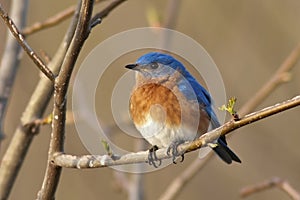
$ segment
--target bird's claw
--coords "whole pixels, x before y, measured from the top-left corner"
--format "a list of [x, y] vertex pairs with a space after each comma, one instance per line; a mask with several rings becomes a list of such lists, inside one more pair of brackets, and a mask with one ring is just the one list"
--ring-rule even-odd
[[[181, 161], [179, 162], [183, 162], [184, 160], [184, 154], [179, 154], [177, 148], [177, 147], [184, 142], [181, 141], [176, 141], [178, 142], [174, 142], [168, 147], [167, 151], [167, 155], [170, 156], [172, 155], [172, 162], [175, 164], [177, 164], [177, 162], [175, 161], [178, 156], [181, 156]], [[171, 153], [172, 151], [172, 154]]]
[[149, 165], [153, 165], [156, 169], [157, 168], [161, 165], [161, 159], [158, 159], [156, 153], [156, 152], [158, 149], [159, 148], [155, 145], [153, 146], [149, 149], [148, 160]]

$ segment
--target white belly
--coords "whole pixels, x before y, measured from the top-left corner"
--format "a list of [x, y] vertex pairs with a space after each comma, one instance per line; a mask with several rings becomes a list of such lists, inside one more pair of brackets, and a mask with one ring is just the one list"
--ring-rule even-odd
[[166, 124], [163, 122], [154, 121], [149, 115], [147, 118], [146, 122], [144, 125], [136, 126], [136, 127], [143, 137], [152, 145], [156, 145], [160, 148], [165, 147], [169, 147], [173, 142], [180, 141], [191, 141], [195, 139], [197, 134], [198, 133], [194, 130], [195, 131], [190, 131], [188, 127], [186, 127], [183, 125], [176, 127], [171, 127]]

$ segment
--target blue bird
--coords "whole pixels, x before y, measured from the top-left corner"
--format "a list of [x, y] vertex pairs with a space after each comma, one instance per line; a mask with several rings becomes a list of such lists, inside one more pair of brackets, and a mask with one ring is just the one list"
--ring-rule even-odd
[[[208, 131], [210, 124], [213, 129], [221, 126], [212, 108], [212, 101], [210, 95], [185, 68], [181, 63], [170, 55], [157, 52], [151, 52], [142, 56], [133, 64], [126, 65], [126, 68], [136, 71], [136, 84], [131, 94], [129, 110], [134, 124], [137, 129], [141, 134], [152, 146], [149, 153], [149, 163], [157, 167], [155, 151], [159, 148], [168, 148], [166, 153], [173, 155], [173, 162], [175, 163], [176, 156], [182, 156], [182, 162], [185, 155], [177, 155], [177, 146], [183, 142], [192, 141]], [[225, 136], [222, 136], [210, 146], [222, 160], [229, 164], [233, 161], [241, 163], [241, 161], [235, 153], [228, 148]]]

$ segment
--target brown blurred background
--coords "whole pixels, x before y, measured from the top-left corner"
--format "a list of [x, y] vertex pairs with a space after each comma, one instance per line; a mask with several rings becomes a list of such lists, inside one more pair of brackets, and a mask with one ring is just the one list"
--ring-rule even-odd
[[[296, 0], [236, 1], [232, 0], [224, 1], [213, 1], [209, 0], [197, 1], [186, 0], [181, 2], [175, 29], [191, 37], [204, 46], [218, 66], [224, 81], [228, 97], [234, 96], [238, 98], [237, 107], [241, 107], [270, 77], [296, 45], [300, 42], [300, 2]], [[244, 186], [255, 183], [277, 176], [289, 181], [291, 185], [300, 192], [300, 153], [299, 149], [300, 133], [299, 127], [300, 119], [300, 108], [295, 108], [233, 132], [229, 144], [240, 157], [243, 163], [229, 166], [215, 158], [200, 172], [192, 179], [176, 199], [240, 199], [239, 194], [240, 189]], [[82, 51], [76, 66], [78, 67], [87, 54], [98, 44], [114, 34], [136, 27], [144, 27], [149, 25], [146, 14], [149, 7], [155, 8], [163, 21], [168, 1], [154, 0], [129, 0], [116, 9], [104, 20], [102, 24], [93, 29]], [[113, 173], [110, 168], [87, 170], [64, 169], [61, 178], [56, 195], [57, 199], [126, 199], [126, 194], [117, 190], [114, 183]], [[43, 127], [33, 142], [11, 193], [10, 199], [34, 199], [41, 185], [45, 171], [50, 131], [50, 127]], [[24, 54], [17, 76], [6, 117], [5, 128], [6, 138], [1, 146], [0, 157], [4, 153], [14, 131], [19, 124], [20, 117], [39, 78], [39, 72], [28, 57]], [[145, 194], [147, 199], [156, 199], [167, 187], [170, 182], [193, 161], [197, 154], [192, 152], [186, 156], [185, 162], [165, 168], [156, 172], [145, 174]], [[38, 52], [42, 50], [53, 56], [68, 26], [70, 19], [59, 25], [28, 37], [28, 42]], [[38, 21], [42, 21], [67, 7], [76, 3], [76, 1], [46, 1], [32, 0], [29, 5], [28, 25]], [[292, 97], [300, 93], [300, 63], [292, 71], [292, 80], [275, 90], [259, 108], [268, 106]], [[79, 155], [89, 154], [80, 141], [73, 124], [69, 124], [67, 130], [65, 149], [67, 153]], [[287, 195], [277, 189], [272, 189], [251, 196], [246, 199], [288, 199]], [[2, 56], [5, 41], [6, 27], [0, 22], [0, 52]], [[101, 10], [109, 1], [96, 5], [95, 10]], [[7, 0], [1, 0], [7, 11], [9, 7]], [[131, 58], [124, 65], [133, 61], [137, 57], [133, 53]], [[118, 67], [114, 70], [124, 72], [123, 66]], [[50, 104], [47, 114], [51, 112], [52, 105]], [[101, 111], [105, 117], [106, 111]]]

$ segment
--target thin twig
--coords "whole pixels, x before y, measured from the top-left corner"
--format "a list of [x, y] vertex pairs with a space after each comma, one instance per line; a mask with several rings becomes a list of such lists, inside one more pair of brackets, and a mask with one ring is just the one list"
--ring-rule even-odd
[[193, 177], [198, 172], [208, 163], [207, 161], [211, 159], [211, 158], [214, 154], [210, 152], [208, 155], [207, 155], [202, 159], [196, 159], [179, 175], [170, 183], [167, 189], [159, 198], [159, 200], [168, 200], [172, 199], [177, 196], [177, 194], [181, 192], [181, 190]]
[[107, 7], [98, 13], [96, 14], [92, 17], [90, 25], [91, 27], [92, 28], [101, 23], [102, 19], [105, 17], [107, 17], [110, 12], [122, 3], [126, 1], [127, 0], [114, 0], [114, 1], [110, 3]]
[[249, 101], [245, 103], [245, 105], [238, 111], [239, 115], [242, 116], [252, 111], [271, 94], [271, 92], [281, 84], [286, 82], [289, 81], [290, 74], [289, 74], [291, 69], [295, 66], [300, 57], [300, 43], [299, 43], [288, 56], [281, 65], [275, 73], [263, 87], [251, 98], [249, 98]]
[[261, 192], [261, 191], [269, 189], [275, 187], [277, 187], [282, 190], [286, 193], [294, 200], [300, 200], [300, 195], [287, 181], [277, 177], [274, 177], [270, 179], [254, 185], [245, 187], [242, 189], [240, 193], [241, 197], [246, 197], [255, 193]]
[[0, 5], [0, 15], [3, 20], [10, 30], [13, 35], [19, 43], [23, 48], [24, 50], [33, 61], [40, 70], [52, 81], [54, 81], [55, 77], [51, 70], [50, 70], [42, 60], [34, 51], [29, 45], [26, 41], [24, 37], [20, 32], [18, 29], [18, 28], [12, 20], [8, 15], [6, 11], [2, 8], [1, 3]]
[[[198, 139], [194, 141], [187, 143], [179, 145], [177, 149], [179, 154], [185, 153], [189, 152], [194, 151], [214, 141], [222, 135], [225, 135], [239, 128], [244, 126], [261, 120], [265, 118], [284, 111], [295, 107], [300, 105], [300, 95], [291, 99], [263, 109], [257, 112], [252, 113], [242, 118], [238, 121], [232, 120], [218, 128], [211, 131], [203, 135]], [[148, 151], [141, 151], [143, 152], [131, 153], [120, 156], [116, 156], [113, 158], [107, 155], [93, 155], [77, 156], [69, 155], [61, 153], [56, 153], [53, 157], [52, 163], [56, 165], [61, 167], [72, 168], [97, 168], [118, 165], [130, 164], [137, 163], [146, 162], [148, 159]], [[170, 155], [167, 156], [166, 149], [160, 149], [156, 151], [158, 159], [163, 159], [170, 158]]]
[[[54, 26], [62, 22], [72, 16], [73, 16], [77, 6], [73, 5], [58, 13], [53, 16], [49, 17], [49, 18], [42, 22], [36, 22], [34, 23], [30, 26], [26, 27], [22, 30], [22, 34], [27, 36], [28, 35], [33, 34], [37, 32]], [[100, 2], [104, 0], [95, 0], [95, 4]]]
[[80, 13], [78, 23], [76, 27], [75, 33], [63, 63], [62, 68], [55, 82], [54, 89], [54, 99], [53, 118], [52, 125], [53, 129], [51, 134], [50, 145], [48, 155], [48, 163], [43, 182], [42, 187], [38, 194], [38, 200], [54, 199], [56, 191], [60, 177], [61, 171], [61, 167], [56, 166], [52, 164], [51, 160], [54, 153], [59, 152], [64, 152], [65, 123], [66, 117], [66, 104], [67, 106], [66, 97], [69, 83], [72, 72], [81, 49], [90, 32], [90, 21], [92, 13], [94, 1], [92, 0], [82, 0], [81, 3]]
[[58, 13], [53, 16], [49, 17], [49, 18], [42, 22], [36, 22], [30, 26], [29, 27], [25, 27], [22, 31], [22, 34], [27, 36], [31, 34], [35, 33], [41, 30], [52, 27], [62, 22], [70, 17], [74, 14], [76, 7], [77, 6], [73, 5]]

